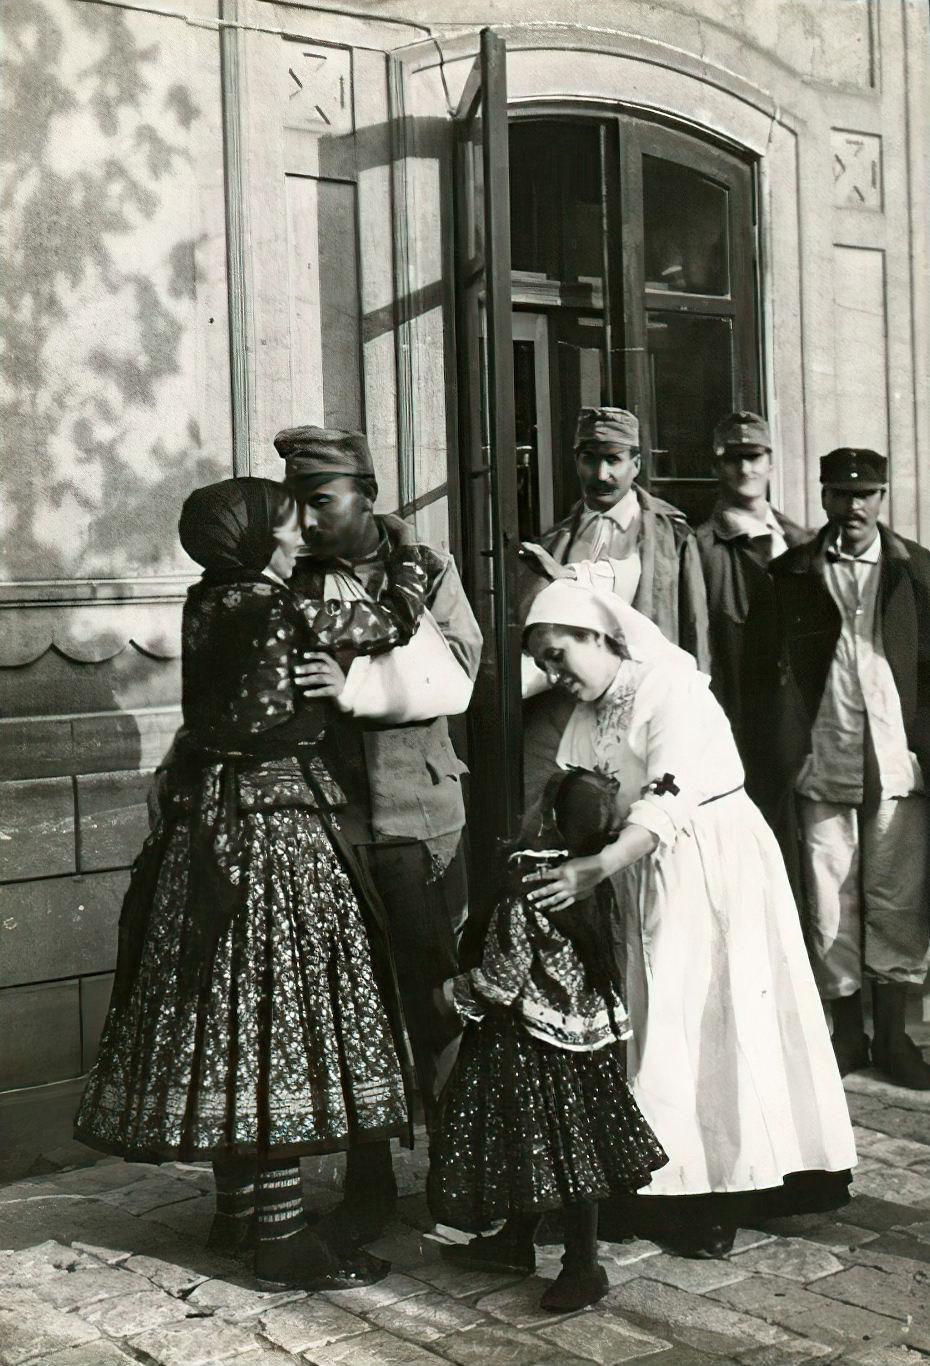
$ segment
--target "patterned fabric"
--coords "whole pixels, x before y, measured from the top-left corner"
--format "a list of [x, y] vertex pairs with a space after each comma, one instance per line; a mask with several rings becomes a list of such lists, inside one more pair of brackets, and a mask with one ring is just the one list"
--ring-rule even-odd
[[642, 1117], [625, 1083], [619, 1045], [579, 1054], [549, 1047], [530, 1037], [511, 1011], [496, 1008], [480, 1023], [467, 1025], [455, 1070], [441, 1098], [441, 1115], [431, 1146], [427, 1191], [431, 1213], [437, 1221], [471, 1231], [481, 1231], [500, 1219], [520, 1213], [553, 1209], [571, 1201], [604, 1199], [611, 1191], [632, 1191], [648, 1183], [651, 1172], [665, 1163], [666, 1156]]
[[192, 913], [187, 901], [191, 833], [189, 821], [177, 821], [161, 857], [139, 964], [126, 993], [117, 992], [75, 1125], [84, 1142], [128, 1157], [161, 1160], [207, 1155], [228, 1147], [249, 1151], [325, 1152], [346, 1147], [353, 1132], [376, 1138], [408, 1133], [403, 1083], [388, 1019], [374, 975], [365, 924], [348, 876], [314, 811], [297, 809], [242, 814], [244, 903], [218, 944], [211, 971], [200, 978], [193, 1001], [185, 997], [183, 964]]
[[629, 1036], [627, 1012], [616, 995], [608, 1007], [602, 995], [588, 986], [584, 967], [574, 945], [540, 912], [536, 912], [521, 896], [508, 896], [495, 909], [484, 946], [481, 966], [455, 979], [453, 989], [456, 1007], [468, 1020], [481, 1021], [490, 1005], [511, 1007], [527, 1032], [539, 1041], [571, 1051], [597, 1050]]

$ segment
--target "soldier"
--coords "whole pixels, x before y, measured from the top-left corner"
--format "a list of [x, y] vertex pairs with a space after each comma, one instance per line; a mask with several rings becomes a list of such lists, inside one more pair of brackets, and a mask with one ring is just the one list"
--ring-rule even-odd
[[[442, 1003], [441, 983], [457, 971], [457, 937], [465, 916], [466, 888], [461, 836], [465, 814], [460, 779], [465, 768], [452, 747], [445, 715], [465, 709], [480, 658], [481, 635], [451, 556], [421, 547], [431, 580], [416, 653], [411, 646], [353, 664], [333, 711], [322, 746], [327, 763], [349, 801], [341, 817], [345, 833], [370, 874], [385, 907], [422, 1099], [429, 1121], [438, 1058], [460, 1028]], [[367, 440], [363, 434], [306, 426], [279, 432], [273, 442], [286, 463], [285, 482], [300, 505], [305, 546], [290, 582], [293, 590], [306, 600], [377, 598], [387, 587], [387, 566], [393, 550], [417, 538], [400, 518], [373, 514], [377, 485]], [[348, 1152], [344, 1200], [331, 1231], [334, 1240], [362, 1241], [375, 1236], [397, 1207], [389, 1143], [367, 1143]], [[312, 694], [325, 695], [338, 661], [319, 654], [295, 671], [298, 681]], [[384, 695], [393, 694], [393, 722], [384, 719]], [[366, 708], [365, 695], [374, 687], [379, 705]], [[433, 652], [424, 669], [423, 650]]]
[[[696, 539], [682, 512], [634, 483], [640, 472], [639, 423], [635, 415], [619, 407], [583, 408], [579, 414], [575, 439], [575, 460], [582, 496], [567, 518], [542, 535], [540, 544], [524, 543], [524, 552], [547, 578], [573, 577], [588, 586], [616, 593], [655, 623], [669, 640], [694, 654], [699, 668], [709, 672], [707, 601]], [[525, 787], [527, 806], [539, 797], [554, 766], [554, 756], [569, 713], [564, 700], [553, 695], [531, 701], [524, 710]], [[534, 674], [525, 681], [530, 693], [543, 683]]]
[[757, 693], [753, 685], [753, 661], [746, 649], [746, 622], [751, 612], [757, 632], [772, 631], [773, 593], [767, 566], [790, 547], [809, 539], [808, 533], [772, 507], [768, 500], [768, 486], [772, 471], [772, 446], [768, 422], [752, 412], [734, 412], [723, 418], [714, 430], [714, 450], [719, 488], [718, 500], [711, 516], [696, 532], [704, 572], [709, 616], [712, 689], [725, 710], [744, 760], [759, 733], [752, 720]]
[[772, 698], [769, 812], [790, 851], [795, 818], [801, 839], [801, 885], [814, 969], [823, 998], [832, 1003], [834, 1048], [843, 1074], [867, 1065], [870, 1052], [863, 1021], [862, 978], [871, 980], [874, 1034], [870, 1050], [873, 1065], [899, 1086], [930, 1090], [930, 1068], [904, 1029], [908, 987], [924, 983], [930, 958], [928, 902], [928, 842], [930, 822], [924, 775], [930, 773], [930, 553], [878, 521], [887, 485], [887, 459], [869, 449], [840, 448], [821, 459], [822, 500], [829, 524], [809, 543], [793, 548], [772, 564], [776, 612], [777, 683]]

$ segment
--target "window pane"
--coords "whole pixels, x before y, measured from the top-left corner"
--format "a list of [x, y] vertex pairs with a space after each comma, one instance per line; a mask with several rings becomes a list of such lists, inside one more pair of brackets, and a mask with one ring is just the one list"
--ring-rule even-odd
[[732, 371], [732, 326], [729, 319], [660, 312], [647, 313], [648, 343], [655, 411], [652, 475], [657, 478], [713, 478], [712, 437], [715, 424], [733, 408]]
[[544, 279], [584, 283], [599, 296], [603, 266], [601, 177], [599, 129], [595, 126], [543, 120], [517, 120], [510, 125], [511, 238], [512, 270], [534, 274]]
[[677, 163], [643, 155], [643, 176], [645, 270], [646, 288], [710, 295], [729, 295], [729, 283], [727, 231], [728, 193], [726, 188]]

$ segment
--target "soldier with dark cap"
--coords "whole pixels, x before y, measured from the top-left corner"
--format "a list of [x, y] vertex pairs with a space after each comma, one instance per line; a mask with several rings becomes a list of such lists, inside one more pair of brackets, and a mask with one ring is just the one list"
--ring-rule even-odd
[[892, 1082], [911, 1089], [930, 1090], [930, 1068], [905, 1030], [907, 994], [924, 983], [930, 961], [930, 921], [928, 917], [930, 812], [924, 777], [930, 774], [930, 553], [878, 521], [887, 485], [887, 458], [867, 449], [840, 448], [821, 459], [822, 502], [829, 522], [813, 540], [790, 550], [771, 565], [776, 607], [767, 810], [796, 873], [820, 995], [832, 1005], [834, 1049], [843, 1074], [868, 1065], [869, 1042], [863, 1025], [863, 980], [871, 982], [873, 1029], [870, 1061]]
[[[285, 483], [298, 501], [305, 546], [289, 585], [306, 601], [374, 599], [386, 591], [393, 556], [416, 545], [429, 574], [426, 608], [412, 642], [385, 654], [354, 661], [345, 675], [331, 654], [315, 654], [294, 672], [309, 695], [334, 697], [334, 708], [323, 743], [327, 762], [349, 801], [341, 816], [344, 831], [372, 877], [388, 917], [402, 999], [424, 1105], [430, 1119], [438, 1058], [460, 1030], [441, 998], [442, 982], [457, 971], [457, 937], [465, 916], [466, 890], [461, 841], [465, 813], [460, 780], [465, 768], [452, 747], [446, 716], [466, 709], [483, 642], [452, 558], [418, 543], [412, 529], [398, 517], [373, 513], [377, 484], [367, 438], [360, 433], [305, 426], [279, 432], [273, 442], [286, 463]], [[370, 1240], [394, 1214], [397, 1196], [388, 1143], [369, 1143], [349, 1150], [343, 1203], [334, 1216], [328, 1236], [349, 1241]]]
[[809, 534], [771, 506], [767, 494], [772, 471], [772, 444], [768, 422], [757, 414], [741, 410], [723, 417], [714, 430], [714, 452], [719, 488], [718, 499], [710, 518], [696, 529], [705, 581], [709, 618], [712, 689], [727, 714], [745, 762], [759, 735], [753, 708], [758, 693], [753, 684], [753, 660], [746, 651], [746, 621], [752, 611], [756, 631], [771, 631], [774, 599], [767, 566], [790, 547], [809, 539]]
[[[585, 586], [617, 594], [656, 624], [668, 640], [693, 654], [701, 670], [709, 671], [708, 618], [704, 582], [695, 535], [681, 510], [649, 493], [635, 482], [641, 470], [639, 422], [634, 414], [620, 407], [581, 408], [574, 443], [575, 460], [582, 496], [566, 518], [541, 536], [539, 544], [523, 543], [524, 554], [548, 579], [575, 578]], [[554, 756], [570, 711], [564, 700], [547, 694], [524, 707], [525, 792], [528, 806], [540, 795], [554, 766]], [[546, 685], [532, 665], [525, 669], [524, 686], [528, 696]]]

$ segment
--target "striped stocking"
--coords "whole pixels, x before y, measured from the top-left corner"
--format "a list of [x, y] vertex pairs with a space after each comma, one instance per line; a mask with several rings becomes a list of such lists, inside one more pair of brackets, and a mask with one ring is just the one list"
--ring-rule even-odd
[[307, 1227], [307, 1221], [303, 1206], [299, 1163], [292, 1162], [266, 1165], [261, 1168], [256, 1179], [255, 1192], [259, 1243], [279, 1242], [292, 1237]]

